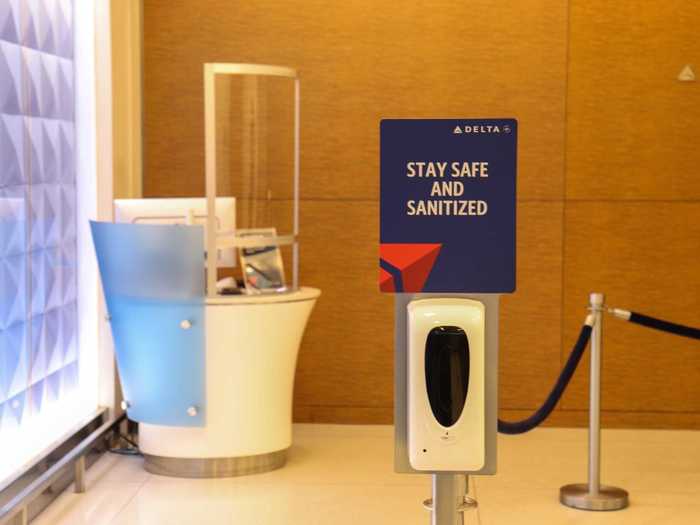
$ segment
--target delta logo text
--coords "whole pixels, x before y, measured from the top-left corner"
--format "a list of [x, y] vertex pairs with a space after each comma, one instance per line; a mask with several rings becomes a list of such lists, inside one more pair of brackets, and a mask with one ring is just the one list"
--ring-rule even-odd
[[501, 126], [495, 125], [459, 125], [454, 127], [453, 134], [499, 134], [503, 133], [508, 134], [512, 131], [510, 125], [505, 125]]

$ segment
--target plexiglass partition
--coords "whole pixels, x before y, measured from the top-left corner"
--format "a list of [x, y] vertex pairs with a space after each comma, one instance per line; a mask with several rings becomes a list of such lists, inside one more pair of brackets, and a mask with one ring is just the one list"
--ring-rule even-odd
[[[298, 275], [299, 129], [299, 81], [295, 70], [283, 67], [246, 64], [204, 64], [205, 99], [206, 186], [209, 208], [213, 210], [216, 197], [236, 197], [236, 232], [222, 232], [208, 239], [207, 253], [213, 253], [218, 249], [235, 247], [239, 253], [246, 293], [278, 293], [298, 289]], [[216, 261], [208, 260], [208, 278], [207, 287], [209, 296], [216, 296]], [[215, 224], [209, 224], [208, 231], [215, 231]]]
[[197, 226], [142, 225], [92, 222], [91, 226], [115, 347], [116, 358], [129, 417], [136, 421], [154, 424], [180, 426], [203, 426], [205, 421], [205, 327], [203, 257], [203, 227]]

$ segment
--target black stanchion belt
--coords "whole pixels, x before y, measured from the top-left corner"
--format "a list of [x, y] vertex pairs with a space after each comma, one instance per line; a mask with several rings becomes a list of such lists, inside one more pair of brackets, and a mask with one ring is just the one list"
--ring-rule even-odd
[[[576, 370], [590, 338], [592, 327], [586, 324], [582, 328], [577, 341], [554, 387], [541, 407], [529, 417], [523, 420], [515, 422], [508, 422], [498, 419], [498, 431], [505, 434], [519, 434], [527, 432], [538, 426], [547, 419], [556, 406]], [[628, 321], [637, 324], [669, 333], [694, 339], [700, 339], [700, 329], [686, 326], [655, 318], [634, 312], [630, 312]]]
[[584, 324], [577, 340], [563, 369], [560, 374], [555, 385], [543, 404], [538, 410], [529, 417], [523, 420], [515, 422], [508, 422], [498, 419], [498, 431], [505, 434], [521, 434], [529, 431], [541, 424], [549, 416], [556, 406], [574, 374], [587, 346], [591, 335], [592, 327], [586, 324]]
[[694, 339], [700, 339], [700, 329], [678, 324], [655, 318], [634, 312], [630, 312], [629, 322], [637, 324], [658, 330]]

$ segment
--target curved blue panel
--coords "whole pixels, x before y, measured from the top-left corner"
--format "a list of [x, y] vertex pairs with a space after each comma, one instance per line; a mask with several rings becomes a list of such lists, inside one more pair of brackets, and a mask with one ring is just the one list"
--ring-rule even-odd
[[91, 221], [91, 227], [106, 296], [115, 295], [165, 300], [196, 300], [203, 303], [204, 295], [203, 226], [118, 224]]
[[[125, 398], [129, 402], [128, 415], [132, 420], [152, 424], [178, 426], [203, 426], [205, 421], [205, 335], [203, 230], [202, 226], [120, 224], [91, 222], [92, 233], [112, 328], [118, 369]], [[191, 407], [197, 410], [193, 416]]]

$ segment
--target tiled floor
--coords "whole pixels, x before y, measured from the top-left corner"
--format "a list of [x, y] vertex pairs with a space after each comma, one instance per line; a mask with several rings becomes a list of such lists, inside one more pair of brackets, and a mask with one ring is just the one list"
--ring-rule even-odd
[[[294, 445], [286, 468], [257, 476], [215, 480], [187, 480], [154, 476], [142, 471], [141, 459], [106, 454], [88, 473], [88, 492], [80, 496], [67, 491], [33, 523], [40, 525], [133, 525], [225, 524], [246, 525], [314, 525], [429, 524], [429, 515], [420, 504], [430, 493], [429, 476], [393, 474], [393, 428], [385, 426], [296, 425]], [[620, 512], [594, 513], [572, 510], [558, 504], [558, 490], [561, 485], [586, 480], [586, 431], [578, 429], [540, 429], [523, 436], [499, 437], [499, 475], [471, 479], [470, 493], [478, 500], [479, 508], [466, 516], [468, 525], [573, 524], [700, 525], [700, 432], [608, 430], [603, 433], [603, 481], [623, 487], [631, 493], [631, 508]]]

